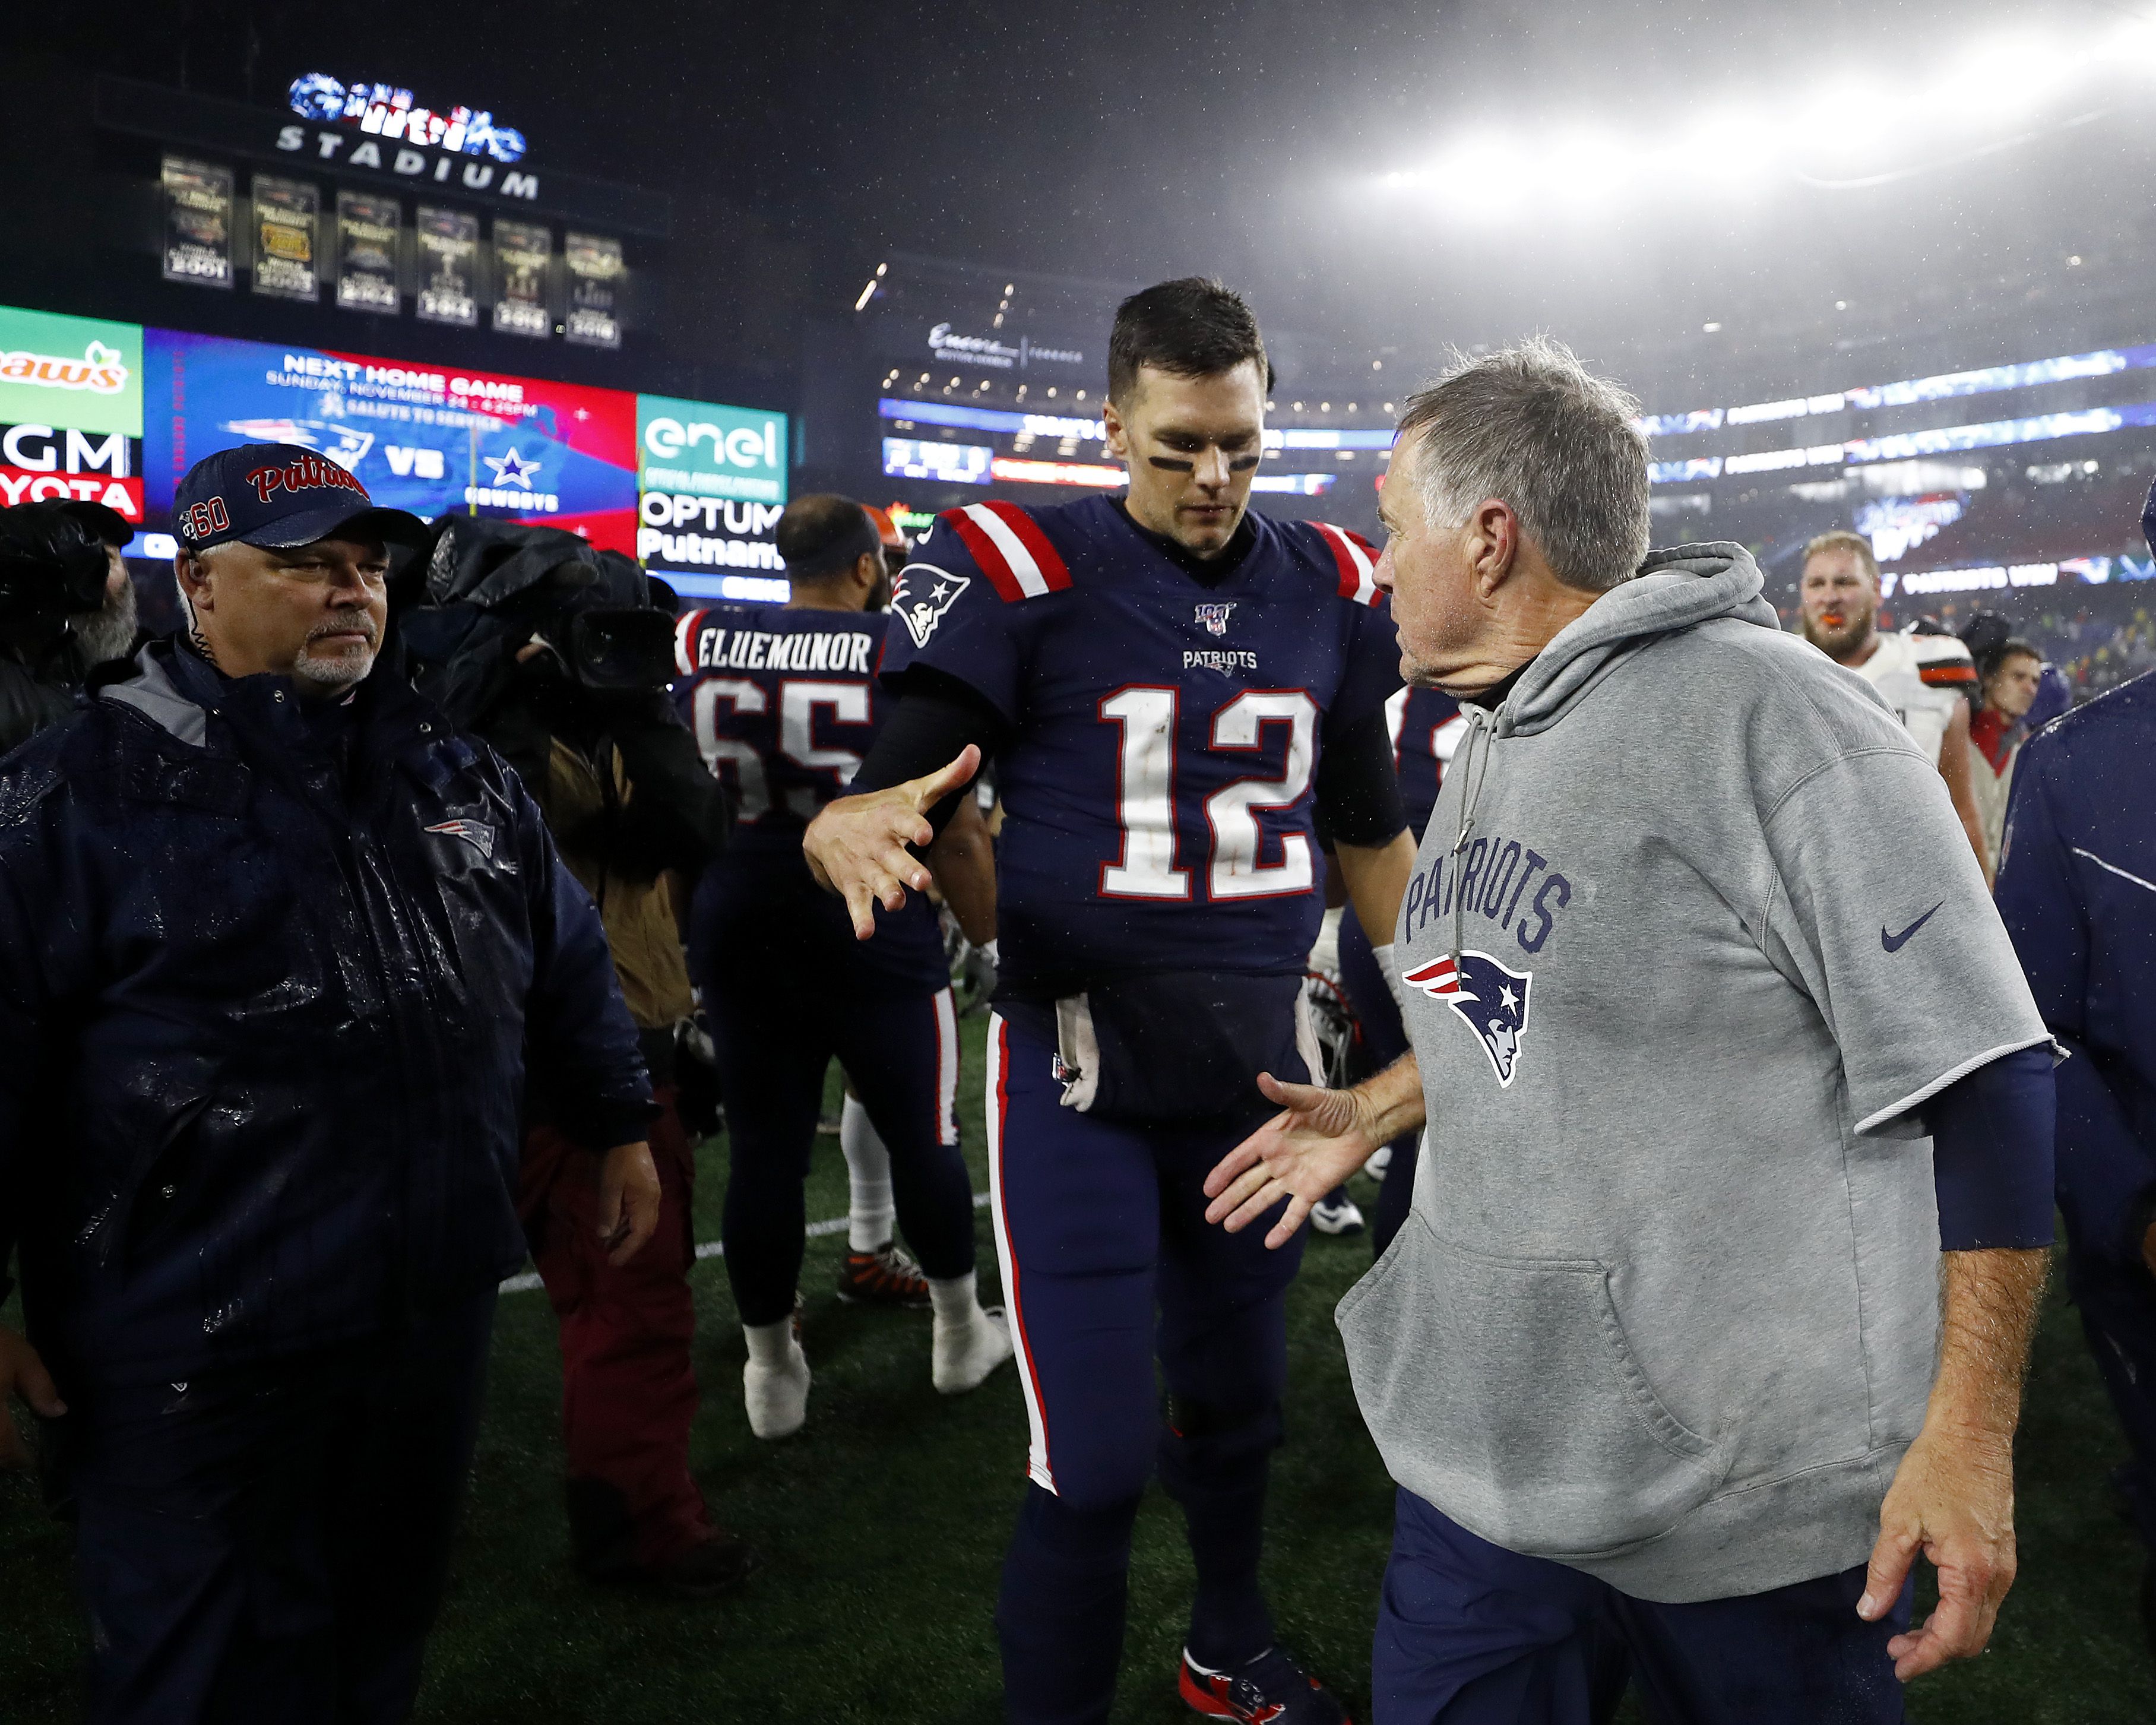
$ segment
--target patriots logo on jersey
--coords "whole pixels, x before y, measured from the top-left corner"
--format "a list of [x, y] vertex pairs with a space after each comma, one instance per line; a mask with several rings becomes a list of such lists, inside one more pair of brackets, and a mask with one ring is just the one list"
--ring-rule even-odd
[[899, 585], [892, 598], [892, 608], [904, 623], [916, 648], [924, 647], [934, 633], [941, 619], [971, 583], [969, 577], [951, 573], [931, 565], [913, 564], [902, 570]]
[[472, 845], [486, 860], [492, 861], [495, 839], [495, 829], [483, 823], [468, 819], [454, 819], [441, 823], [427, 826], [424, 829], [429, 833], [443, 834], [456, 837]]
[[1227, 631], [1229, 616], [1235, 607], [1233, 602], [1207, 602], [1198, 603], [1195, 608], [1195, 621], [1215, 636], [1224, 637]]
[[1477, 1034], [1502, 1087], [1509, 1087], [1516, 1072], [1521, 1039], [1527, 1024], [1532, 973], [1516, 971], [1479, 951], [1463, 951], [1457, 959], [1445, 955], [1402, 973], [1404, 982], [1423, 993], [1449, 1004]]

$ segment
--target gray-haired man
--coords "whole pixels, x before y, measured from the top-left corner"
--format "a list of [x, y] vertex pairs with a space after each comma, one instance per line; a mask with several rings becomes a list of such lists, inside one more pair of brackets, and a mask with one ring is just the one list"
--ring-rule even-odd
[[[1607, 1719], [1629, 1677], [1671, 1722], [1898, 1720], [1902, 1679], [1981, 1649], [2014, 1570], [2010, 1446], [2025, 1351], [2051, 1235], [2049, 1042], [1939, 778], [1868, 685], [1779, 629], [1753, 560], [1732, 543], [1647, 555], [1647, 466], [1630, 400], [1541, 341], [1471, 365], [1409, 403], [1383, 507], [1391, 540], [1378, 578], [1392, 592], [1406, 676], [1463, 698], [1472, 726], [1445, 780], [1396, 932], [1413, 1053], [1351, 1092], [1260, 1081], [1285, 1111], [1219, 1166], [1210, 1217], [1239, 1228], [1289, 1196], [1273, 1240], [1376, 1146], [1430, 1119], [1410, 1221], [1339, 1312], [1362, 1411], [1401, 1491], [1373, 1665], [1379, 1725]], [[1912, 1632], [1907, 1576], [1919, 1549], [1938, 1568], [1942, 1604]]]

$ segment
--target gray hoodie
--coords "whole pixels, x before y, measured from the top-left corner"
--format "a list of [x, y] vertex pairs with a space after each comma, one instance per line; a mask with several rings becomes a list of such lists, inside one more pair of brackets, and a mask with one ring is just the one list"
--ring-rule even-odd
[[1779, 627], [1749, 555], [1721, 542], [1661, 552], [1555, 637], [1490, 716], [1475, 708], [1430, 822], [1395, 935], [1430, 1122], [1408, 1224], [1337, 1312], [1362, 1410], [1394, 1478], [1471, 1532], [1510, 1550], [1558, 1559], [1650, 1600], [1687, 1601], [1755, 1593], [1862, 1563], [1896, 1464], [1921, 1425], [1936, 1362], [1938, 1240], [1929, 1144], [1915, 1111], [1932, 1094], [1982, 1063], [2047, 1037], [1942, 780], [1867, 683]]

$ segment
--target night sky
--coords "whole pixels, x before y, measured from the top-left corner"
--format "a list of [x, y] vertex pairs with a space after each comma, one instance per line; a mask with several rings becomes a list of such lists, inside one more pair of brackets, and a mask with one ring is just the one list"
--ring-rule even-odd
[[1817, 373], [1817, 349], [1856, 331], [1874, 344], [1948, 316], [2007, 314], [2076, 255], [2136, 273], [2148, 233], [2151, 83], [2138, 64], [2056, 95], [2025, 143], [1866, 187], [1824, 192], [1778, 177], [1735, 199], [1666, 192], [1496, 218], [1439, 209], [1377, 182], [1471, 129], [1532, 139], [1578, 127], [1620, 136], [1672, 136], [1715, 115], [1804, 115], [1810, 91], [1855, 76], [1889, 105], [1992, 24], [2010, 22], [2066, 45], [2132, 13], [2127, 5], [1974, 7], [1812, 0], [1776, 5], [1317, 5], [1286, 0], [1207, 7], [1097, 0], [1059, 10], [1039, 5], [563, 3], [275, 7], [234, 0], [44, 9], [11, 23], [15, 49], [273, 106], [301, 70], [408, 84], [424, 103], [484, 105], [528, 135], [535, 162], [661, 187], [675, 195], [678, 223], [717, 254], [744, 214], [803, 259], [784, 312], [844, 313], [875, 262], [896, 248], [1123, 284], [1203, 270], [1249, 289], [1265, 318], [1342, 352], [1394, 352], [1410, 367], [1435, 364], [1444, 349], [1544, 327], [1618, 363], [1722, 321], [1749, 371]]

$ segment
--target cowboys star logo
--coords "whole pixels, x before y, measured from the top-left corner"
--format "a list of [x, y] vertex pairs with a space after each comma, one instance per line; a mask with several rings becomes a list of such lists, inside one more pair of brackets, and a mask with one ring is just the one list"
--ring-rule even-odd
[[495, 486], [500, 487], [513, 482], [528, 491], [533, 487], [531, 475], [538, 473], [541, 464], [522, 457], [513, 445], [502, 457], [485, 456], [480, 458], [494, 470]]

